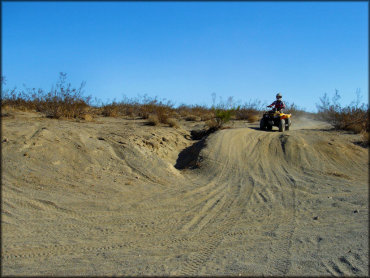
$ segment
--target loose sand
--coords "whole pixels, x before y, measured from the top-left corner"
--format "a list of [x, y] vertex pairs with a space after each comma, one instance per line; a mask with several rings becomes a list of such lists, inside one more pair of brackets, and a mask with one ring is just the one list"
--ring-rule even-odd
[[200, 141], [190, 140], [190, 131], [204, 124], [181, 121], [179, 129], [147, 126], [144, 121], [113, 118], [99, 118], [92, 122], [45, 119], [36, 113], [14, 112], [12, 116], [2, 117], [2, 275], [234, 275], [351, 275], [368, 276], [368, 150], [355, 144], [358, 135], [329, 130], [326, 124], [309, 120], [293, 121], [292, 130], [283, 133], [259, 131], [258, 124], [235, 122], [229, 124], [232, 128], [219, 131]]

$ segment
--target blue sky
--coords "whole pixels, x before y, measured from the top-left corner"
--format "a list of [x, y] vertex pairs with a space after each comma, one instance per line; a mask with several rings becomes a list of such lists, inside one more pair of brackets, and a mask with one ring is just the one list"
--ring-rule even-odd
[[230, 96], [243, 104], [254, 98], [267, 103], [274, 100], [276, 93], [281, 92], [285, 101], [292, 102], [311, 111], [315, 110], [315, 104], [324, 93], [332, 95], [336, 88], [342, 96], [343, 105], [355, 99], [356, 89], [360, 88], [364, 103], [368, 103], [368, 2], [2, 2], [2, 75], [6, 77], [8, 88], [27, 86], [48, 89], [57, 81], [59, 72], [66, 72], [71, 83], [77, 87], [82, 81], [86, 81], [85, 94], [107, 101], [122, 99], [123, 95], [134, 97], [145, 94], [171, 100], [177, 105], [182, 103], [212, 105], [212, 92], [225, 100]]

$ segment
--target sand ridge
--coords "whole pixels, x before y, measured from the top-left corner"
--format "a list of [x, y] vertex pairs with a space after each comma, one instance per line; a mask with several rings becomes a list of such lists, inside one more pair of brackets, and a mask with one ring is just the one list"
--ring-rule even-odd
[[[355, 144], [356, 135], [327, 130], [327, 124], [304, 119], [288, 132], [261, 132], [256, 124], [232, 123], [233, 128], [217, 131], [202, 141], [190, 140], [190, 130], [200, 123], [180, 122], [181, 129], [147, 126], [143, 120], [100, 118], [93, 122], [81, 122], [45, 119], [33, 113], [17, 113], [15, 118], [2, 118], [2, 136], [9, 140], [2, 143], [2, 229], [3, 243], [2, 262], [4, 275], [248, 275], [368, 275], [368, 150]], [[190, 162], [180, 155], [187, 149], [194, 153], [195, 167], [176, 167]]]

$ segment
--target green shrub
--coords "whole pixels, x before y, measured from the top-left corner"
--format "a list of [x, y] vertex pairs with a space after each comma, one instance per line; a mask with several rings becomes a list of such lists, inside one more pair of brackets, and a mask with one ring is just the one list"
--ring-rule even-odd
[[236, 110], [237, 112], [239, 108], [236, 109], [234, 108], [230, 109], [214, 109], [214, 121], [209, 122], [213, 125], [214, 128], [219, 129], [226, 123], [230, 121], [232, 116], [233, 116]]

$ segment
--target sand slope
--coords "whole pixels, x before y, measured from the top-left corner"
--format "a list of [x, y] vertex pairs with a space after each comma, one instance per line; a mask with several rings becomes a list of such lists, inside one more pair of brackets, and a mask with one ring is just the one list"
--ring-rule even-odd
[[[257, 124], [235, 123], [234, 128], [218, 131], [202, 141], [189, 140], [189, 134], [195, 123], [181, 122], [181, 129], [147, 126], [140, 120], [101, 118], [94, 122], [77, 122], [46, 119], [31, 113], [18, 113], [13, 117], [2, 118], [2, 136], [9, 140], [2, 143], [2, 266], [4, 275], [263, 275], [368, 275], [368, 150], [353, 143], [358, 138], [354, 135], [327, 130], [323, 123], [304, 121], [289, 132], [263, 132], [257, 129]], [[199, 165], [189, 169], [185, 165]]]

